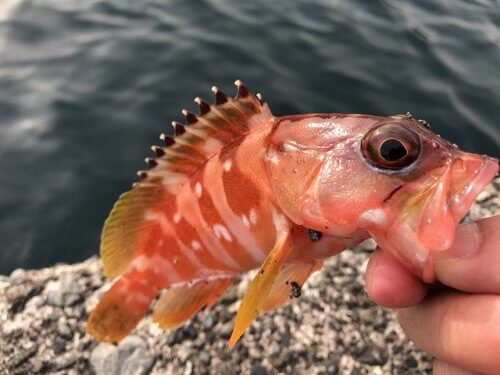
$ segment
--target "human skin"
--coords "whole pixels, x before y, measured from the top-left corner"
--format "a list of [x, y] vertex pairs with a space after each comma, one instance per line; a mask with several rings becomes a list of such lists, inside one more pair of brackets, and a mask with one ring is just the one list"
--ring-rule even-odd
[[418, 347], [435, 357], [434, 366], [434, 374], [500, 374], [500, 214], [471, 223], [462, 224], [458, 227], [454, 243], [449, 250], [433, 253], [433, 263], [439, 284], [435, 285], [424, 284], [421, 280], [409, 272], [388, 253], [378, 249], [370, 259], [366, 274], [366, 290], [371, 299], [379, 305], [397, 309], [397, 316], [400, 324], [407, 335]]

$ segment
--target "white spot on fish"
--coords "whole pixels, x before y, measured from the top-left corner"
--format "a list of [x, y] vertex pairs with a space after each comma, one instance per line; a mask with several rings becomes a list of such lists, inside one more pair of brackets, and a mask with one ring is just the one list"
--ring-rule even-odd
[[158, 254], [154, 254], [153, 256], [149, 257], [145, 255], [140, 255], [136, 257], [133, 261], [134, 268], [140, 272], [146, 271], [150, 272], [154, 274], [162, 281], [168, 281], [173, 283], [179, 281], [180, 279], [179, 275], [174, 268], [171, 262], [162, 256]]
[[166, 187], [169, 192], [175, 192], [180, 184], [188, 178], [181, 173], [177, 173], [169, 171], [164, 173], [160, 172], [156, 172], [156, 170], [161, 171], [161, 168], [156, 168], [149, 171], [148, 173], [152, 175], [157, 175], [162, 177], [162, 184]]
[[385, 226], [387, 223], [387, 216], [386, 212], [382, 209], [372, 209], [366, 211], [361, 215], [360, 219], [369, 223], [375, 224], [379, 226]]
[[223, 169], [225, 172], [229, 172], [231, 170], [232, 166], [232, 160], [228, 159], [224, 161], [223, 165]]
[[203, 149], [207, 154], [212, 155], [222, 147], [222, 143], [218, 140], [214, 138], [211, 138], [207, 139], [203, 147]]
[[197, 182], [195, 186], [195, 193], [197, 197], [197, 198], [201, 198], [202, 194], [202, 187], [200, 182]]
[[285, 152], [296, 152], [300, 150], [296, 147], [296, 146], [289, 143], [283, 143], [282, 147]]
[[220, 224], [215, 224], [213, 227], [213, 229], [217, 238], [219, 238], [223, 237], [226, 241], [231, 242], [232, 240], [232, 238], [228, 231], [226, 227]]
[[415, 249], [416, 259], [423, 264], [426, 262], [429, 256], [429, 251], [425, 249], [422, 249], [417, 246]]
[[287, 231], [289, 226], [286, 218], [284, 215], [280, 214], [274, 209], [273, 210], [273, 221], [275, 225], [276, 230], [279, 232], [285, 232]]
[[150, 210], [146, 210], [144, 214], [144, 219], [149, 221], [153, 221], [157, 220], [157, 214], [154, 212]]
[[257, 215], [255, 209], [251, 209], [249, 213], [250, 222], [254, 224], [256, 224], [257, 220]]
[[248, 228], [250, 228], [250, 223], [247, 217], [245, 217], [247, 216], [243, 214], [242, 217], [242, 221], [244, 225]]
[[192, 248], [196, 251], [197, 251], [201, 249], [201, 245], [198, 241], [194, 240], [193, 240], [191, 244]]
[[151, 299], [143, 293], [139, 292], [130, 293], [130, 291], [128, 291], [127, 296], [124, 302], [125, 304], [144, 305], [148, 305], [151, 301]]
[[181, 217], [180, 213], [176, 212], [173, 217], [174, 224], [175, 222], [176, 224], [180, 222], [181, 218]]

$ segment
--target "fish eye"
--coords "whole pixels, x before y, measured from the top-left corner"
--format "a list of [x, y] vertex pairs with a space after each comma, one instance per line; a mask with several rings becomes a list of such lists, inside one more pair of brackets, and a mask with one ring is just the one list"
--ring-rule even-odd
[[381, 169], [397, 171], [411, 165], [419, 156], [421, 147], [419, 135], [401, 123], [393, 122], [381, 124], [373, 128], [366, 134], [361, 143], [361, 148], [364, 158], [372, 165]]

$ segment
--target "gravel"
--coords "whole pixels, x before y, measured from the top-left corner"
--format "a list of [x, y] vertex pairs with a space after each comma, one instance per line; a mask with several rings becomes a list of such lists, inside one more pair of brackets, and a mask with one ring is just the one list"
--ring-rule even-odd
[[[60, 264], [41, 270], [16, 270], [9, 276], [0, 276], [0, 374], [52, 373], [57, 374], [207, 374], [211, 373], [226, 374], [239, 373], [257, 375], [286, 373], [331, 374], [430, 374], [432, 361], [406, 338], [396, 321], [394, 311], [375, 306], [364, 293], [364, 271], [374, 244], [368, 241], [352, 250], [348, 250], [325, 262], [324, 269], [314, 274], [302, 289], [302, 295], [286, 306], [258, 318], [233, 350], [228, 349], [228, 340], [239, 301], [252, 278], [252, 273], [242, 275], [211, 310], [201, 312], [183, 326], [173, 330], [163, 331], [152, 324], [150, 316], [144, 319], [133, 333], [116, 346], [98, 342], [85, 333], [85, 324], [89, 313], [109, 284], [104, 279], [99, 259], [95, 258], [73, 265]], [[500, 180], [498, 179], [481, 195], [480, 203], [474, 207], [466, 221], [500, 212]]]

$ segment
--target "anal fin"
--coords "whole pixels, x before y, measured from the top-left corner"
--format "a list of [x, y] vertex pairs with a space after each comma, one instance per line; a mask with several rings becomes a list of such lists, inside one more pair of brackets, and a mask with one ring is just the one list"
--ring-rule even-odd
[[155, 306], [153, 313], [153, 321], [157, 323], [161, 328], [172, 328], [184, 322], [205, 306], [210, 307], [214, 304], [226, 289], [230, 287], [234, 279], [233, 277], [228, 277], [211, 281], [200, 281], [193, 285], [188, 285], [172, 288], [164, 291]]
[[116, 343], [129, 334], [135, 327], [139, 321], [146, 314], [151, 303], [157, 294], [158, 290], [147, 273], [133, 269], [121, 277], [102, 298], [95, 309], [91, 313], [88, 319], [86, 331], [99, 340], [112, 343]]

